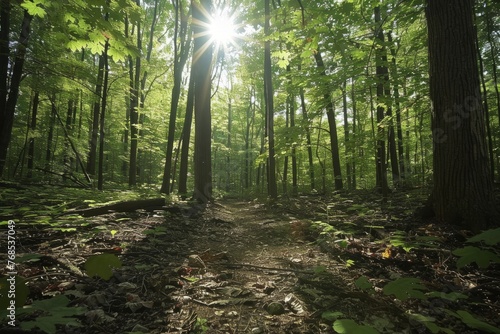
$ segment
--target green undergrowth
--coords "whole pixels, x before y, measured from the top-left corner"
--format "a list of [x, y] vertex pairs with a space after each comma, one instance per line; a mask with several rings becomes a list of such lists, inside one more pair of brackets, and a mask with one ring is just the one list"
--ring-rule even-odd
[[[453, 266], [447, 270], [456, 273], [457, 281], [462, 275], [462, 271], [473, 273], [488, 269], [493, 265], [500, 263], [500, 228], [489, 230], [467, 239], [462, 247], [455, 247], [449, 251], [443, 238], [437, 233], [433, 233], [432, 227], [415, 231], [408, 229], [403, 230], [394, 228], [402, 225], [393, 217], [380, 224], [381, 218], [372, 212], [370, 205], [348, 203], [341, 206], [333, 204], [327, 208], [329, 221], [315, 221], [310, 224], [310, 231], [318, 245], [329, 245], [328, 250], [337, 254], [347, 268], [356, 268], [357, 260], [350, 259], [356, 251], [362, 248], [367, 262], [373, 257], [393, 264], [418, 262], [420, 257], [427, 253], [446, 255], [446, 266]], [[442, 322], [443, 318], [454, 319], [470, 329], [486, 333], [500, 334], [500, 329], [488, 323], [481, 313], [477, 314], [473, 312], [480, 304], [470, 296], [467, 288], [444, 292], [433, 290], [427, 278], [413, 277], [409, 275], [397, 276], [380, 284], [380, 279], [363, 275], [354, 280], [354, 288], [371, 296], [382, 295], [395, 302], [402, 310], [406, 310], [406, 317], [410, 323], [418, 323], [432, 333], [461, 333], [448, 323]], [[375, 317], [359, 321], [348, 317], [339, 310], [332, 310], [323, 313], [322, 318], [331, 323], [335, 333], [360, 334], [395, 333], [387, 326], [387, 319]], [[415, 301], [419, 301], [424, 305], [439, 305], [427, 310], [424, 306], [415, 308]], [[360, 217], [365, 217], [361, 224], [353, 222]], [[339, 215], [334, 217], [335, 210]], [[374, 224], [375, 219], [380, 222]]]

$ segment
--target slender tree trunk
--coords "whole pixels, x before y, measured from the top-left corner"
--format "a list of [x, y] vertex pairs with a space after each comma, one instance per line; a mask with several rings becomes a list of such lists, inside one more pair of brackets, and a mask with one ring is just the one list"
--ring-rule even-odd
[[[21, 81], [26, 51], [30, 36], [30, 28], [32, 17], [25, 9], [21, 29], [18, 45], [9, 85], [8, 92], [4, 91], [7, 87], [0, 86], [0, 94], [4, 95], [0, 105], [0, 177], [2, 176], [6, 161], [8, 149], [10, 142], [16, 106], [19, 94], [19, 88]], [[4, 25], [8, 26], [9, 18], [4, 18], [5, 15], [9, 15], [10, 11], [5, 8], [11, 4], [4, 4], [5, 0], [2, 0], [2, 14], [1, 25], [2, 29], [1, 38], [5, 39], [4, 32]], [[4, 51], [9, 52], [9, 46], [7, 48], [3, 39], [2, 44], [0, 51]], [[8, 76], [3, 77], [4, 73], [0, 73], [2, 76], [1, 82], [8, 80]], [[4, 70], [5, 63], [0, 64], [0, 70]], [[3, 63], [6, 59], [0, 59]], [[7, 28], [6, 35], [10, 29]], [[7, 37], [7, 44], [10, 42]], [[8, 67], [8, 58], [7, 65]]]
[[183, 14], [178, 1], [176, 1], [174, 40], [174, 84], [172, 89], [169, 122], [167, 141], [166, 155], [162, 185], [160, 191], [160, 192], [168, 194], [170, 191], [170, 184], [173, 180], [172, 169], [172, 161], [173, 147], [175, 139], [176, 120], [178, 111], [178, 106], [180, 97], [182, 80], [182, 73], [188, 58], [189, 44], [190, 36], [183, 36], [187, 33], [185, 27], [186, 22], [182, 18]]
[[[384, 202], [387, 200], [388, 192], [387, 174], [385, 142], [386, 133], [385, 132], [385, 126], [383, 123], [385, 116], [385, 112], [384, 103], [387, 102], [384, 98], [386, 77], [387, 73], [387, 68], [384, 63], [383, 52], [382, 47], [378, 46], [376, 50], [376, 70], [377, 86], [376, 90], [378, 103], [376, 108], [377, 122], [377, 138], [376, 145], [377, 149], [376, 160], [376, 178], [377, 188], [381, 191]], [[380, 8], [376, 7], [374, 10], [376, 27], [375, 38], [378, 42], [376, 44], [383, 43], [384, 38], [382, 28], [380, 25], [381, 19], [380, 12]]]
[[254, 102], [255, 97], [254, 94], [255, 92], [252, 86], [250, 99], [250, 103], [247, 109], [246, 116], [245, 140], [245, 159], [244, 182], [244, 188], [247, 189], [249, 188], [251, 180], [250, 175], [251, 162], [250, 159], [250, 143], [252, 139], [251, 134], [251, 129], [254, 122], [255, 115], [254, 110], [254, 106], [255, 106]]
[[32, 175], [34, 164], [35, 140], [34, 133], [36, 130], [37, 117], [39, 104], [39, 91], [36, 91], [33, 98], [33, 102], [31, 118], [30, 126], [29, 127], [31, 134], [30, 133], [28, 152], [28, 156], [27, 169], [28, 167], [27, 177], [31, 179]]
[[[49, 118], [49, 122], [47, 139], [47, 143], [45, 159], [45, 169], [49, 171], [51, 170], [52, 154], [52, 150], [54, 130], [55, 123], [56, 117], [56, 109], [55, 104], [51, 104], [51, 112]], [[55, 94], [54, 94], [49, 99], [52, 101], [56, 100], [55, 99]]]
[[[288, 96], [289, 114], [290, 126], [293, 130], [295, 127], [296, 107], [295, 96], [293, 90], [293, 84], [291, 75], [291, 67], [287, 65], [287, 72], [289, 75], [289, 89]], [[292, 195], [298, 195], [298, 178], [296, 146], [293, 141], [291, 150], [292, 166]]]
[[[329, 126], [330, 136], [330, 141], [332, 161], [334, 174], [334, 178], [335, 190], [339, 190], [343, 189], [343, 182], [342, 178], [341, 169], [339, 147], [334, 107], [329, 89], [325, 86], [325, 92], [323, 97], [324, 101], [324, 105], [326, 109]], [[325, 66], [320, 52], [318, 50], [314, 55], [316, 62], [317, 66], [321, 71], [321, 76], [326, 76]]]
[[352, 189], [357, 189], [356, 168], [356, 157], [357, 151], [356, 149], [358, 144], [357, 141], [358, 134], [357, 133], [357, 123], [356, 123], [358, 115], [357, 114], [357, 109], [355, 91], [355, 79], [351, 77], [351, 99], [353, 115], [352, 125], [352, 129], [354, 145], [351, 145], [352, 164], [351, 168], [352, 174]]
[[[65, 125], [66, 131], [67, 131], [69, 135], [72, 131], [72, 127], [73, 109], [74, 101], [71, 97], [68, 101], [66, 113], [66, 120]], [[71, 161], [69, 149], [69, 142], [67, 141], [66, 140], [65, 144], [63, 160], [63, 166], [65, 170], [65, 172], [71, 172], [72, 168], [71, 165]], [[64, 182], [67, 179], [63, 179]]]
[[494, 87], [496, 95], [496, 102], [497, 107], [498, 119], [500, 125], [500, 88], [499, 90], [500, 84], [498, 79], [497, 64], [497, 58], [498, 58], [496, 50], [496, 44], [492, 36], [494, 31], [490, 9], [489, 3], [487, 0], [486, 3], [489, 6], [485, 8], [486, 12], [486, 16], [487, 32], [488, 43], [490, 46], [490, 51], [492, 62], [492, 70]]
[[231, 139], [232, 133], [232, 123], [233, 113], [232, 109], [231, 96], [229, 96], [228, 99], [228, 111], [227, 118], [228, 116], [227, 133], [227, 150], [228, 148], [226, 159], [226, 187], [225, 187], [227, 192], [230, 192], [231, 188], [231, 161], [230, 157], [232, 153], [232, 143]]
[[97, 156], [97, 147], [99, 127], [100, 105], [102, 94], [102, 84], [104, 72], [104, 58], [102, 54], [99, 56], [98, 71], [95, 89], [95, 99], [93, 107], [92, 125], [91, 130], [90, 140], [89, 147], [90, 147], [87, 160], [87, 171], [89, 175], [94, 176], [95, 172]]
[[343, 114], [344, 120], [344, 133], [345, 155], [346, 165], [347, 187], [348, 189], [352, 189], [352, 179], [351, 162], [352, 158], [351, 157], [349, 129], [348, 115], [347, 100], [347, 83], [348, 82], [344, 81], [342, 87]]
[[201, 203], [206, 203], [212, 200], [211, 132], [211, 69], [212, 55], [213, 51], [210, 42], [210, 36], [205, 33], [210, 20], [205, 13], [211, 13], [211, 0], [200, 0], [200, 4], [195, 1], [192, 4], [193, 27], [194, 37], [193, 64], [192, 69], [194, 72], [194, 103], [195, 125], [195, 139], [194, 168], [195, 180], [194, 199]]
[[310, 126], [310, 122], [306, 106], [304, 90], [301, 86], [300, 91], [300, 97], [302, 113], [302, 120], [304, 124], [306, 135], [306, 140], [308, 156], [308, 162], [310, 182], [311, 190], [313, 190], [316, 188], [315, 181], [314, 169], [313, 156], [312, 144]]
[[103, 87], [102, 102], [100, 120], [100, 135], [99, 152], [98, 175], [98, 190], [103, 190], [104, 178], [104, 157], [105, 135], [105, 116], [107, 104], [108, 90], [108, 80], [109, 74], [108, 57], [108, 53], [109, 43], [106, 39], [103, 55], [104, 59], [104, 72]]
[[[273, 98], [274, 92], [272, 80], [271, 48], [270, 40], [266, 39], [265, 43], [264, 58], [264, 82], [266, 117], [266, 134], [268, 148], [267, 167], [267, 175], [268, 195], [273, 199], [277, 199], [277, 191], [275, 157], [274, 125], [274, 103]], [[268, 36], [271, 34], [270, 27], [270, 19], [271, 15], [270, 6], [270, 0], [265, 0], [265, 26], [264, 24], [265, 35]]]
[[[484, 70], [483, 59], [480, 48], [479, 43], [476, 43], [476, 51], [479, 62], [479, 75], [482, 87], [483, 99], [482, 97], [483, 108], [485, 116], [486, 133], [488, 145], [488, 152], [490, 163], [490, 171], [492, 179], [494, 179], [495, 169], [494, 149], [493, 146], [492, 133], [490, 123], [490, 114], [488, 100], [488, 95]], [[477, 29], [475, 29], [476, 39], [477, 37]]]
[[398, 151], [399, 173], [399, 182], [403, 184], [405, 177], [405, 162], [404, 149], [403, 134], [401, 116], [400, 96], [399, 91], [399, 78], [397, 68], [396, 56], [397, 54], [392, 38], [392, 34], [389, 30], [388, 37], [388, 41], [390, 44], [390, 50], [392, 58], [391, 61], [391, 66], [394, 90], [394, 98], [396, 110], [395, 109], [396, 117], [397, 145]]
[[[134, 66], [134, 62], [130, 56], [129, 61], [130, 94], [130, 143], [129, 166], [129, 179], [128, 183], [131, 188], [137, 184], [138, 164], [137, 160], [139, 136], [139, 108], [140, 84], [141, 62], [142, 64], [141, 54], [135, 58], [135, 69]], [[140, 53], [142, 50], [142, 34], [140, 21], [136, 26], [137, 42], [137, 47]]]
[[189, 149], [191, 133], [192, 121], [193, 117], [194, 97], [194, 77], [193, 72], [191, 69], [187, 98], [186, 111], [182, 133], [182, 138], [181, 155], [179, 171], [179, 184], [178, 191], [181, 196], [185, 196], [187, 193], [188, 164], [189, 156]]
[[489, 168], [489, 162], [485, 137], [484, 111], [481, 100], [476, 50], [476, 38], [473, 25], [473, 0], [443, 0], [427, 2], [426, 16], [428, 25], [430, 76], [430, 95], [433, 105], [432, 119], [434, 174], [432, 200], [434, 211], [439, 221], [461, 225], [477, 231], [498, 224], [498, 213], [494, 207], [493, 184]]

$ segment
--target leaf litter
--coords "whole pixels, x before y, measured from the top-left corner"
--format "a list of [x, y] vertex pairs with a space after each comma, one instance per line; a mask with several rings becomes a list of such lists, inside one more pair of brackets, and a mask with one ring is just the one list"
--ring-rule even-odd
[[[499, 325], [499, 266], [493, 263], [483, 270], [466, 260], [465, 268], [458, 269], [453, 251], [460, 248], [471, 235], [452, 227], [421, 219], [408, 212], [408, 203], [394, 198], [392, 207], [383, 209], [372, 194], [365, 193], [359, 196], [329, 198], [305, 196], [272, 205], [248, 200], [220, 200], [202, 212], [195, 210], [179, 210], [179, 214], [161, 211], [126, 213], [116, 212], [93, 217], [51, 217], [44, 212], [43, 224], [37, 224], [35, 210], [25, 219], [21, 211], [9, 211], [9, 219], [17, 219], [18, 260], [17, 273], [26, 280], [29, 292], [25, 307], [35, 306], [32, 312], [19, 312], [18, 323], [26, 333], [262, 333], [350, 333], [354, 331], [371, 333], [474, 333], [481, 331], [495, 333]], [[36, 307], [40, 301], [51, 300], [64, 296], [65, 302], [47, 312]], [[65, 225], [77, 227], [73, 230], [53, 229]], [[61, 206], [66, 207], [62, 201], [51, 200]], [[494, 243], [486, 238], [488, 248]]]

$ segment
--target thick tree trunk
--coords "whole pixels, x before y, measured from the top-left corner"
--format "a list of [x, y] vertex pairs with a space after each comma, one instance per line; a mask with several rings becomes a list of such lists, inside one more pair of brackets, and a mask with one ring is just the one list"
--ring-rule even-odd
[[489, 162], [485, 137], [484, 113], [480, 95], [478, 69], [475, 44], [476, 40], [473, 24], [473, 0], [434, 0], [427, 2], [426, 16], [428, 24], [430, 75], [430, 96], [433, 104], [432, 121], [434, 174], [432, 200], [434, 210], [439, 221], [456, 224], [475, 230], [481, 230], [498, 224], [494, 217], [497, 213], [494, 207], [493, 185], [489, 169]]
[[[21, 81], [26, 51], [30, 35], [30, 28], [32, 17], [27, 11], [24, 11], [24, 16], [22, 21], [18, 47], [8, 89], [8, 93], [0, 91], [0, 94], [6, 95], [0, 105], [0, 136], [0, 177], [2, 176], [7, 157], [8, 147], [10, 143], [15, 112], [16, 107], [19, 94], [19, 88]], [[4, 25], [7, 24], [3, 21], [8, 21], [8, 18], [4, 19], [3, 16], [10, 12], [5, 12], [5, 6], [11, 5], [2, 3], [2, 21], [1, 19], [2, 33], [1, 38], [5, 38], [3, 34]], [[2, 45], [0, 51], [9, 51], [8, 46]], [[7, 77], [3, 77], [0, 81], [7, 80]], [[0, 64], [2, 68], [5, 64]], [[3, 83], [0, 89], [3, 89]], [[1, 62], [5, 59], [0, 59]]]
[[192, 9], [194, 40], [193, 61], [192, 69], [194, 72], [194, 98], [195, 132], [194, 171], [195, 177], [194, 199], [203, 204], [212, 200], [212, 181], [211, 148], [211, 66], [213, 52], [210, 37], [206, 32], [209, 21], [207, 13], [211, 13], [211, 0], [200, 0], [200, 2], [192, 1]]

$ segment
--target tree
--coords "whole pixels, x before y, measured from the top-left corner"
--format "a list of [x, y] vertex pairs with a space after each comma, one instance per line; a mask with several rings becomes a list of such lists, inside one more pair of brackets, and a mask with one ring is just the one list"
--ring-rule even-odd
[[475, 230], [487, 228], [495, 223], [495, 214], [492, 179], [489, 170], [487, 147], [485, 139], [485, 123], [480, 91], [476, 50], [476, 38], [473, 22], [473, 0], [435, 0], [427, 2], [426, 18], [428, 23], [430, 80], [430, 96], [433, 104], [432, 119], [434, 176], [432, 198], [433, 209], [439, 221], [462, 225]]
[[[176, 0], [174, 5], [175, 9], [174, 43], [174, 68], [173, 72], [174, 78], [174, 82], [171, 95], [171, 103], [170, 112], [168, 133], [166, 154], [163, 179], [162, 185], [160, 191], [163, 193], [170, 194], [170, 183], [173, 178], [172, 175], [172, 156], [175, 134], [176, 124], [176, 120], [181, 92], [182, 74], [189, 55], [190, 43], [190, 33], [188, 33], [187, 25], [187, 21], [185, 18], [182, 1]], [[189, 127], [192, 125], [189, 119]], [[186, 132], [188, 136], [190, 132]]]
[[206, 31], [209, 24], [209, 17], [211, 9], [211, 0], [194, 0], [192, 3], [192, 11], [194, 40], [193, 59], [192, 67], [194, 82], [194, 104], [195, 126], [194, 167], [195, 180], [194, 199], [201, 203], [206, 203], [212, 199], [211, 134], [211, 79], [212, 47], [209, 34]]
[[271, 53], [271, 49], [269, 37], [270, 33], [270, 0], [265, 0], [265, 34], [267, 38], [265, 42], [264, 59], [264, 81], [266, 120], [266, 133], [268, 149], [267, 166], [267, 173], [268, 195], [273, 199], [277, 199], [276, 169], [274, 139], [274, 112], [272, 74]]
[[9, 39], [11, 6], [10, 1], [2, 0], [0, 10], [0, 22], [2, 30], [0, 34], [0, 83], [0, 172], [0, 176], [2, 176], [6, 161], [8, 148], [10, 143], [16, 105], [19, 95], [19, 90], [21, 82], [26, 52], [31, 31], [30, 29], [33, 16], [25, 9], [24, 12], [15, 60], [11, 71], [9, 64], [10, 43]]

